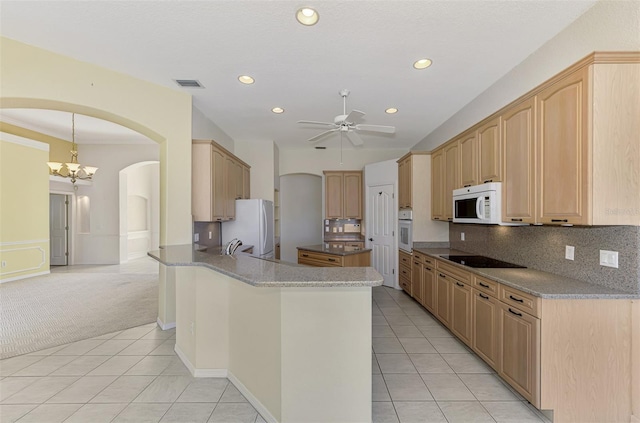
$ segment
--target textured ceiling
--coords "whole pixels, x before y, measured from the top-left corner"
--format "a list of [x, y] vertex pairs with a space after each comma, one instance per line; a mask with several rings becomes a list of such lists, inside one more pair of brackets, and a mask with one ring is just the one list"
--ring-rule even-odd
[[[282, 148], [311, 148], [306, 140], [322, 129], [295, 124], [297, 120], [331, 121], [342, 112], [342, 100], [337, 91], [344, 88], [352, 90], [346, 107], [366, 112], [363, 123], [397, 126], [396, 135], [362, 134], [366, 148], [410, 148], [592, 6], [596, 1], [424, 1], [313, 1], [304, 4], [294, 1], [0, 1], [0, 33], [5, 36], [178, 90], [172, 79], [198, 79], [206, 89], [187, 89], [193, 96], [194, 105], [235, 140], [273, 140]], [[294, 18], [295, 10], [304, 5], [312, 6], [320, 12], [320, 22], [312, 27], [301, 26]], [[427, 56], [435, 62], [429, 69], [418, 71], [412, 68], [412, 62]], [[242, 74], [254, 76], [256, 83], [248, 87], [235, 79]], [[330, 147], [339, 146], [339, 137], [333, 136], [318, 144]], [[286, 112], [278, 116], [269, 110], [275, 106], [283, 107]], [[388, 115], [383, 112], [388, 107], [399, 108], [397, 115]]]

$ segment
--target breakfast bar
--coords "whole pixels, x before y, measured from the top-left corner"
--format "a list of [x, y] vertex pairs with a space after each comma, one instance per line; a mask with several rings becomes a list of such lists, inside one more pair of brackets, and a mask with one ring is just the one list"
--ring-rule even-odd
[[199, 251], [191, 245], [167, 247], [148, 254], [161, 263], [161, 271], [175, 272], [176, 338], [175, 351], [195, 377], [227, 377], [268, 422], [371, 422], [371, 288], [382, 284], [382, 276], [371, 267], [346, 268], [294, 266], [241, 254], [232, 256], [219, 255], [219, 250]]

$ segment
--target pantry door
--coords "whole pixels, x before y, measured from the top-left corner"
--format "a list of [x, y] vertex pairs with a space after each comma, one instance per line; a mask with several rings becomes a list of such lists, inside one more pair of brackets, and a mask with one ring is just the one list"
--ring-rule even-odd
[[394, 184], [367, 186], [368, 203], [368, 212], [370, 213], [367, 217], [367, 247], [372, 249], [372, 265], [384, 278], [383, 285], [391, 287], [395, 287], [395, 274], [394, 270], [395, 256], [395, 249], [394, 245], [395, 229]]

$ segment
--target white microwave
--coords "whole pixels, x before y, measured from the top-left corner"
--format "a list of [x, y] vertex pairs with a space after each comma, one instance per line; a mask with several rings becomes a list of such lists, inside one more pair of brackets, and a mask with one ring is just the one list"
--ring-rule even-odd
[[457, 189], [453, 191], [453, 223], [459, 223], [496, 224], [502, 224], [501, 213], [501, 196], [502, 190], [500, 181], [493, 183], [489, 183]]

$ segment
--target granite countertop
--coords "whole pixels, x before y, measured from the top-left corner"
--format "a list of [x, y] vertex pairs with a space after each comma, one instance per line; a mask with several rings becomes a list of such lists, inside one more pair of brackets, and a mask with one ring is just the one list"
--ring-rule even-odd
[[342, 256], [346, 256], [351, 255], [360, 254], [371, 251], [371, 249], [354, 247], [336, 248], [326, 247], [323, 243], [318, 245], [306, 246], [301, 246], [297, 247], [298, 250], [302, 250], [306, 251], [322, 253], [335, 255]]
[[220, 255], [222, 247], [215, 247], [205, 248], [190, 244], [186, 245], [167, 246], [157, 251], [148, 252], [148, 255], [163, 264], [169, 266], [203, 266], [257, 287], [369, 287], [382, 285], [383, 278], [373, 267], [312, 267], [289, 265], [278, 260], [262, 259], [245, 254], [227, 255]]
[[[553, 299], [639, 299], [640, 295], [586, 282], [533, 269], [525, 268], [471, 268], [445, 259], [446, 263], [517, 289], [538, 297]], [[451, 254], [456, 255], [476, 255], [458, 250], [445, 248], [414, 248], [415, 251], [437, 258], [443, 255]]]

